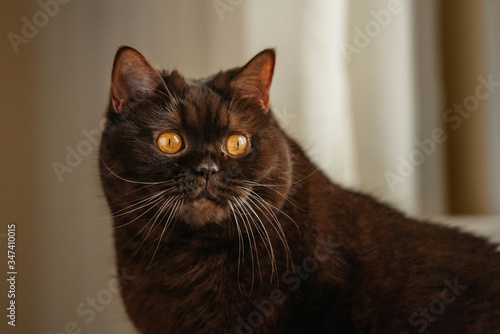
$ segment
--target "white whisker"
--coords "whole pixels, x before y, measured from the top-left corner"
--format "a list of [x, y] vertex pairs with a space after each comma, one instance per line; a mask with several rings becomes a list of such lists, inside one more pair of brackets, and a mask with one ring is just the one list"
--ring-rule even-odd
[[[300, 230], [298, 226], [292, 218], [282, 210], [278, 208], [270, 203], [266, 201], [257, 193], [253, 190], [246, 187], [238, 186], [242, 189], [246, 190], [249, 194], [250, 195], [251, 194], [255, 197], [262, 201], [271, 208], [277, 211], [282, 214], [290, 220], [296, 227], [300, 234]], [[298, 209], [302, 210], [301, 208], [297, 207]]]
[[305, 211], [299, 205], [277, 190], [272, 188], [273, 185], [269, 185], [261, 184], [256, 182], [244, 180], [246, 181], [242, 181], [250, 186], [256, 186], [263, 187], [272, 191], [276, 193], [291, 204], [298, 209], [302, 211]]
[[[148, 212], [154, 208], [160, 201], [161, 203], [161, 198], [157, 198], [153, 203], [146, 204], [140, 208], [151, 206], [150, 208], [146, 210], [138, 216], [132, 220], [128, 222], [114, 227], [116, 229], [121, 228], [125, 226], [127, 226], [131, 224], [143, 216]], [[122, 214], [114, 216], [115, 217], [122, 215], [129, 214], [129, 213], [138, 210], [136, 209], [129, 211]]]
[[[261, 268], [260, 263], [258, 251], [258, 249], [252, 227], [251, 228], [251, 223], [255, 226], [260, 234], [260, 232], [258, 229], [258, 227], [255, 222], [254, 219], [250, 213], [241, 200], [238, 199], [233, 196], [235, 200], [239, 203], [239, 207], [245, 212], [245, 216], [248, 224], [250, 228], [251, 234], [252, 239], [254, 247], [258, 270], [259, 270], [259, 276], [262, 284], [263, 279], [262, 278]], [[250, 221], [251, 218], [251, 222]]]
[[179, 200], [177, 199], [173, 207], [170, 211], [170, 213], [164, 225], [164, 227], [160, 236], [155, 250], [149, 264], [148, 265], [146, 269], [146, 271], [147, 271], [153, 262], [159, 248], [165, 232], [170, 224], [172, 220], [177, 212], [178, 208], [182, 206], [184, 200]]
[[131, 180], [124, 178], [120, 176], [115, 173], [110, 169], [102, 158], [103, 157], [99, 157], [102, 162], [106, 168], [112, 175], [121, 180], [129, 183], [138, 184], [151, 185], [160, 184], [164, 184], [169, 182], [173, 182], [170, 180], [154, 182], [140, 181]]
[[228, 200], [228, 203], [235, 220], [236, 227], [238, 234], [238, 265], [237, 263], [238, 270], [237, 274], [238, 280], [238, 286], [241, 293], [241, 289], [239, 277], [240, 273], [240, 267], [242, 259], [241, 259], [243, 255], [243, 261], [244, 259], [244, 246], [243, 239], [240, 227], [238, 221], [237, 216], [233, 207], [233, 206], [232, 202]]
[[[260, 225], [260, 229], [256, 223], [255, 219], [252, 218], [257, 230], [265, 247], [270, 260], [271, 266], [271, 274], [270, 283], [272, 283], [272, 279], [275, 274], [278, 280], [277, 268], [275, 256], [274, 251], [270, 237], [265, 226], [260, 218], [251, 205], [247, 200], [240, 199], [240, 202], [248, 208], [247, 212], [248, 212], [250, 216], [250, 212], [253, 213], [253, 216], [256, 217]], [[262, 281], [262, 276], [261, 279]]]
[[[134, 252], [131, 257], [132, 258], [138, 253], [147, 239], [149, 235], [153, 229], [159, 217], [168, 204], [169, 204], [178, 197], [178, 195], [176, 196], [172, 196], [166, 199], [157, 211], [139, 231], [131, 238], [130, 238], [128, 242], [123, 245], [122, 248], [129, 244], [132, 240], [139, 236], [146, 227], [151, 224], [150, 228], [146, 235], [143, 239], [141, 243]], [[153, 221], [152, 225], [151, 221]]]
[[170, 189], [167, 189], [160, 192], [150, 195], [145, 198], [126, 207], [118, 210], [113, 213], [112, 218], [117, 217], [125, 215], [141, 209], [150, 205], [157, 201], [161, 200], [160, 196]]
[[[254, 191], [248, 188], [239, 186], [239, 187], [247, 192], [248, 196], [248, 200], [254, 204], [259, 210], [263, 215], [267, 217], [269, 222], [273, 228], [275, 230], [283, 245], [287, 254], [287, 268], [289, 265], [291, 260], [291, 252], [287, 240], [286, 236], [284, 232], [281, 224], [273, 209], [280, 212], [292, 221], [295, 225], [298, 229], [298, 227], [291, 217], [290, 217], [283, 212], [266, 201], [258, 194]], [[268, 213], [270, 217], [264, 212], [264, 210]]]
[[[246, 234], [250, 249], [251, 260], [252, 266], [252, 280], [250, 292], [253, 291], [253, 287], [255, 276], [255, 264], [254, 253], [252, 249], [251, 232], [250, 234], [249, 227], [245, 221], [246, 219], [248, 222], [248, 218], [243, 219], [243, 215], [244, 216], [240, 210], [239, 204], [236, 202], [236, 206], [234, 207], [239, 214], [242, 219], [243, 226], [245, 227]], [[233, 195], [233, 199], [236, 201], [236, 199]]]

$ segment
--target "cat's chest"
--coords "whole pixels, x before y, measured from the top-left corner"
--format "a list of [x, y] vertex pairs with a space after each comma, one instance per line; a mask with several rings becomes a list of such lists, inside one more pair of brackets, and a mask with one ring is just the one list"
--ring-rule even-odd
[[165, 250], [159, 264], [159, 268], [158, 276], [161, 284], [167, 288], [176, 289], [215, 291], [220, 289], [224, 289], [224, 283], [231, 279], [237, 278], [238, 274], [237, 263], [229, 251], [223, 251], [217, 252], [201, 249], [193, 249], [185, 250], [175, 249]]
[[[245, 260], [241, 258], [238, 265], [238, 252], [235, 257], [230, 250], [213, 252], [192, 249], [188, 252], [177, 249], [169, 252], [164, 250], [156, 264], [137, 280], [137, 284], [123, 293], [129, 294], [129, 299], [137, 303], [140, 299], [143, 304], [139, 309], [155, 309], [148, 317], [162, 319], [171, 326], [173, 333], [182, 332], [210, 333], [210, 330], [225, 328], [229, 331], [238, 325], [238, 319], [243, 315], [248, 315], [255, 311], [255, 302], [268, 301], [277, 287], [269, 284], [268, 280], [263, 281], [267, 284], [262, 284], [257, 266], [252, 269], [250, 257]], [[280, 304], [273, 305], [269, 312], [266, 327], [274, 323], [273, 319], [281, 315], [282, 301], [286, 300], [284, 293], [280, 293]], [[196, 310], [187, 317], [185, 310]], [[247, 265], [241, 261], [248, 261]], [[140, 295], [145, 298], [136, 298]], [[253, 263], [257, 265], [255, 258]]]

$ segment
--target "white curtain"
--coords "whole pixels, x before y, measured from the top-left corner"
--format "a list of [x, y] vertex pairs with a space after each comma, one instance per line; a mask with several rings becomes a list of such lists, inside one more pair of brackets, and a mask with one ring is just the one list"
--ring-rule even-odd
[[346, 36], [348, 15], [347, 1], [325, 1], [319, 0], [303, 2], [282, 1], [270, 1], [245, 2], [245, 31], [248, 41], [246, 46], [251, 53], [268, 46], [276, 47], [278, 55], [276, 70], [272, 93], [273, 108], [282, 124], [290, 135], [306, 148], [308, 154], [333, 178], [346, 185], [356, 185], [357, 171], [354, 143], [353, 127], [349, 103], [349, 88], [344, 56], [338, 47]]
[[356, 52], [348, 55], [351, 84], [352, 110], [356, 135], [356, 147], [354, 147], [359, 163], [359, 185], [361, 189], [382, 198], [407, 211], [414, 212], [418, 209], [417, 182], [419, 170], [410, 171], [401, 176], [398, 170], [402, 156], [405, 160], [413, 145], [412, 139], [416, 137], [415, 92], [416, 81], [415, 70], [413, 28], [413, 12], [410, 4], [403, 4], [395, 11], [388, 8], [388, 1], [349, 1], [351, 17], [349, 28], [350, 33], [344, 45], [346, 49], [357, 48]]
[[[444, 209], [444, 189], [442, 182], [426, 181], [442, 177], [442, 147], [436, 147], [436, 153], [425, 157], [424, 164], [407, 166], [417, 143], [424, 141], [437, 126], [440, 104], [436, 46], [434, 17], [435, 7], [431, 1], [422, 1], [417, 5], [404, 0], [395, 8], [386, 1], [317, 1], [304, 2], [270, 1], [244, 2], [246, 45], [249, 56], [258, 50], [271, 45], [278, 48], [278, 61], [272, 96], [275, 111], [290, 135], [303, 145], [312, 159], [336, 182], [374, 195], [409, 213], [442, 214]], [[417, 16], [425, 22], [417, 32], [415, 20]], [[416, 53], [423, 56], [416, 59]]]

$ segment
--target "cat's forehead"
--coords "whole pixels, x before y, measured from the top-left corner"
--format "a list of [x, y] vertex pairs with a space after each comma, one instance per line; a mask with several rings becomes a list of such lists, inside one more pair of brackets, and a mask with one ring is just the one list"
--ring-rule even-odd
[[166, 117], [177, 128], [194, 136], [198, 135], [209, 134], [213, 137], [218, 134], [224, 135], [230, 132], [254, 132], [258, 130], [259, 119], [263, 116], [260, 111], [253, 111], [243, 107], [235, 100], [230, 96], [215, 90], [210, 87], [208, 79], [185, 79], [186, 86], [184, 88], [182, 95], [174, 95], [174, 99], [170, 102]]
[[204, 85], [200, 85], [198, 82], [194, 85], [189, 85], [178, 104], [178, 116], [182, 121], [183, 128], [205, 128], [210, 125], [213, 128], [218, 128], [222, 126], [228, 126], [230, 118], [229, 108], [224, 102], [224, 98]]

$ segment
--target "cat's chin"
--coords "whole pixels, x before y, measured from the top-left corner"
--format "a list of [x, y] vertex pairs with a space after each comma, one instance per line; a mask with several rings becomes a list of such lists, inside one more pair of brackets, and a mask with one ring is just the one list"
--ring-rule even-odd
[[227, 216], [227, 211], [215, 202], [206, 198], [202, 197], [203, 198], [196, 199], [183, 205], [182, 210], [182, 216], [185, 222], [189, 225], [193, 227], [202, 226], [210, 222], [214, 223], [218, 223], [224, 220]]

